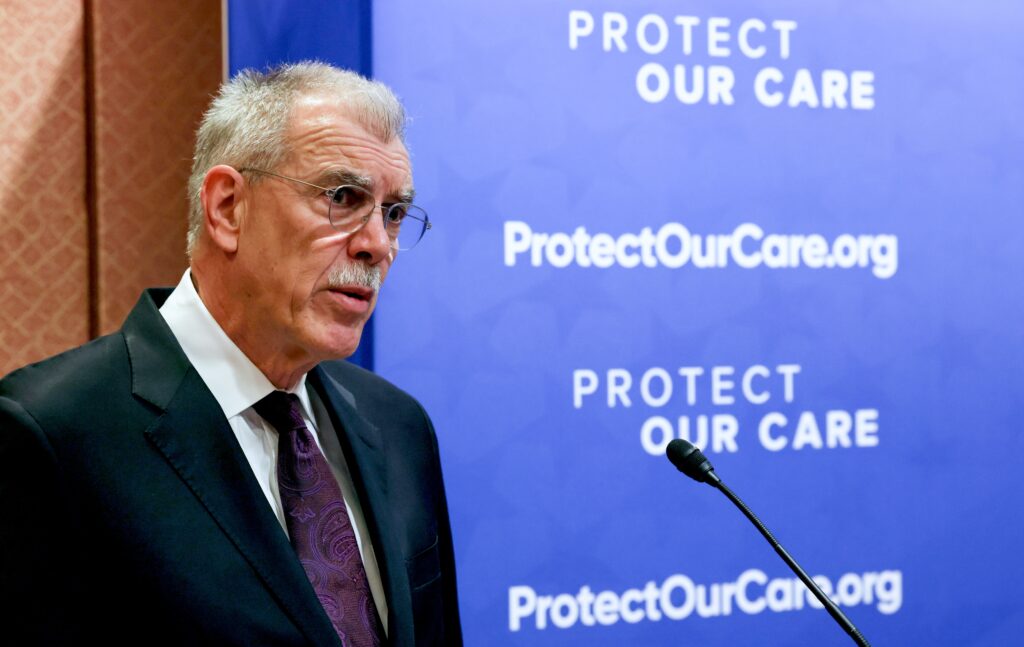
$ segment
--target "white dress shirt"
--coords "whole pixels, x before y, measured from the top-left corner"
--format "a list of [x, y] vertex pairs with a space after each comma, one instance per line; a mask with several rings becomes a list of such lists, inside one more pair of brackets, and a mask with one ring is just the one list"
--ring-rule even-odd
[[[192, 282], [190, 270], [186, 270], [180, 282], [162, 306], [160, 312], [189, 360], [220, 406], [270, 506], [287, 535], [287, 529], [277, 478], [278, 432], [251, 407], [276, 388], [225, 333], [201, 300]], [[386, 634], [388, 625], [388, 612], [379, 570], [365, 520], [343, 452], [327, 411], [315, 393], [307, 390], [305, 374], [291, 391], [299, 398], [304, 418], [320, 451], [324, 454], [340, 487], [355, 534], [372, 595]]]

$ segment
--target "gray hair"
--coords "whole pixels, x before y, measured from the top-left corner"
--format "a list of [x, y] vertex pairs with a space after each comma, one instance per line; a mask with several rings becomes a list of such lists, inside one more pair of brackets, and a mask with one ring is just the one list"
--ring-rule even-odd
[[272, 170], [285, 159], [289, 151], [286, 136], [291, 111], [298, 98], [314, 94], [333, 94], [351, 110], [352, 118], [385, 143], [397, 138], [404, 141], [405, 114], [402, 105], [390, 89], [382, 83], [364, 78], [359, 74], [316, 61], [304, 61], [280, 66], [264, 72], [244, 70], [222, 86], [203, 117], [198, 130], [192, 168], [188, 184], [190, 206], [187, 249], [190, 257], [201, 233], [204, 214], [200, 191], [207, 171], [215, 165], [226, 164], [236, 168], [253, 167]]

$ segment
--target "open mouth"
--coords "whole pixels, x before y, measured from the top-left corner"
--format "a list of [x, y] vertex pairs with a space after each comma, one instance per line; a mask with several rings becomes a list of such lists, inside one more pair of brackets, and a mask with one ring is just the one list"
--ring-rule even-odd
[[342, 286], [344, 287], [331, 288], [331, 292], [345, 296], [355, 300], [369, 302], [373, 296], [373, 292], [371, 289], [355, 286]]

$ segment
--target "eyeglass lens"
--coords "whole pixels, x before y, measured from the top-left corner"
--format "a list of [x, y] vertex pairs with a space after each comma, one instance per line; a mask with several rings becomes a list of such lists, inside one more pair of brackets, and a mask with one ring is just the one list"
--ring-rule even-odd
[[[351, 185], [344, 185], [331, 190], [329, 194], [330, 200], [329, 217], [333, 226], [340, 231], [351, 233], [362, 227], [375, 212], [376, 203], [372, 194], [364, 188]], [[428, 218], [426, 213], [417, 206], [406, 203], [396, 203], [380, 207], [387, 233], [392, 242], [393, 247], [400, 250], [410, 249], [418, 243], [423, 236], [427, 227]]]

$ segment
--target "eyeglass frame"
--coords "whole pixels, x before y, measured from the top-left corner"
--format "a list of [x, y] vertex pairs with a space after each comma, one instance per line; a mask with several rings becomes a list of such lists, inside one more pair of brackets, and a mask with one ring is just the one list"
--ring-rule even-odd
[[[386, 230], [387, 230], [387, 218], [393, 208], [402, 205], [409, 207], [414, 207], [423, 214], [423, 228], [419, 237], [412, 246], [403, 250], [408, 251], [417, 245], [432, 227], [428, 214], [423, 208], [410, 202], [397, 202], [387, 205], [374, 201], [371, 207], [359, 226], [345, 235], [352, 235], [360, 231], [370, 220], [374, 212], [379, 210]], [[370, 195], [372, 201], [372, 195], [366, 187], [354, 184], [345, 184], [332, 187], [324, 187], [310, 182], [254, 167], [245, 167], [237, 169], [239, 173], [250, 172], [290, 181], [323, 191], [328, 200], [333, 204], [335, 195], [342, 189], [353, 188]], [[398, 251], [404, 251], [397, 247], [398, 239], [397, 235], [392, 241], [392, 248]], [[334, 224], [333, 219], [328, 218], [331, 226], [340, 231]], [[419, 220], [418, 216], [412, 215], [412, 219]]]

